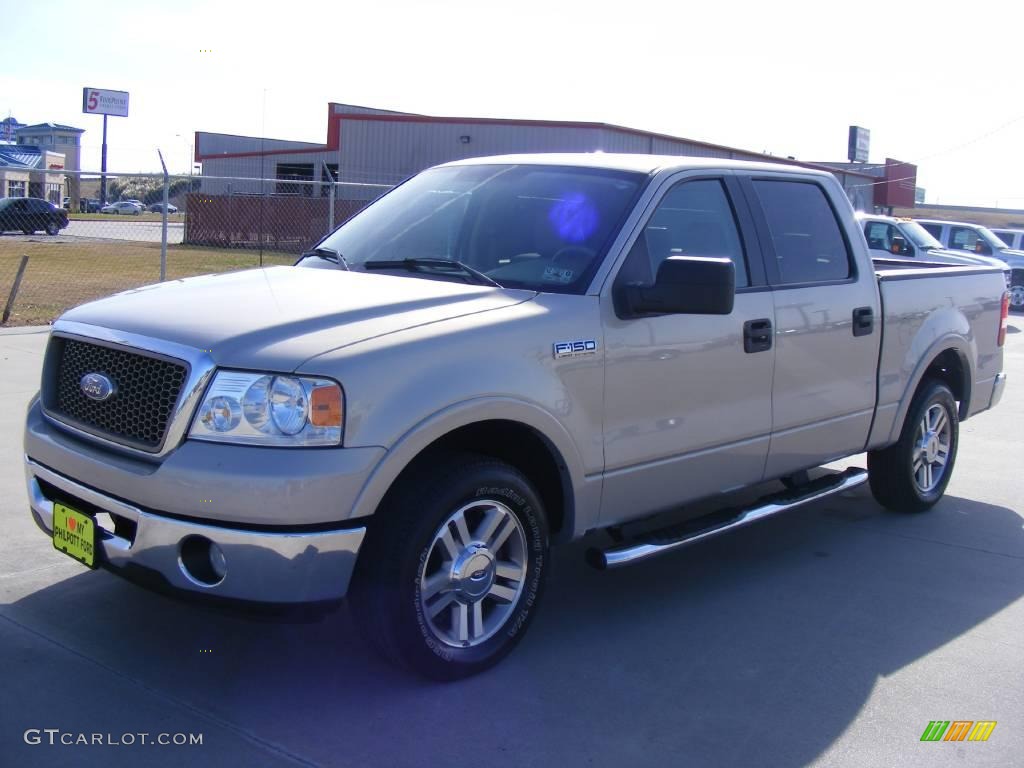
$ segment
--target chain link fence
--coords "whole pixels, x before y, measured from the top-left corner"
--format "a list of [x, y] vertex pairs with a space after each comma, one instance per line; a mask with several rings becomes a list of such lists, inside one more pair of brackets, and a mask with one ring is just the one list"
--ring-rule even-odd
[[5, 197], [0, 200], [0, 298], [4, 326], [47, 324], [71, 307], [124, 290], [187, 276], [293, 263], [300, 254], [390, 187], [386, 185], [199, 176], [165, 176], [161, 174], [106, 174], [106, 201], [100, 200], [100, 174], [81, 172], [78, 200], [63, 199], [64, 208], [34, 197]]

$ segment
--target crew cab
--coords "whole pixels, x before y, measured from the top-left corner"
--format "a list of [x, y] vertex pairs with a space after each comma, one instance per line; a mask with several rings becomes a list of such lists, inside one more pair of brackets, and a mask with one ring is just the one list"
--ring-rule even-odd
[[[590, 563], [608, 569], [643, 560], [869, 481], [877, 502], [902, 513], [927, 510], [941, 498], [954, 468], [960, 422], [997, 404], [1006, 384], [1002, 368], [1007, 302], [1001, 270], [983, 265], [891, 264], [875, 269], [851, 205], [836, 178], [826, 173], [774, 164], [646, 155], [574, 154], [479, 158], [430, 168], [387, 193], [329, 235], [295, 265], [171, 281], [79, 306], [54, 322], [39, 391], [27, 411], [24, 460], [32, 516], [56, 547], [85, 564], [181, 594], [280, 604], [349, 601], [357, 626], [386, 657], [434, 679], [457, 679], [493, 665], [516, 645], [540, 606], [552, 545], [594, 533]], [[690, 505], [764, 487], [767, 496], [709, 516]], [[819, 465], [867, 451], [867, 467], [831, 473]]]
[[1007, 264], [1011, 269], [1010, 305], [1013, 310], [1024, 310], [1024, 251], [1015, 250], [1010, 247], [986, 227], [975, 224], [926, 219], [915, 220], [947, 248], [985, 256], [992, 256]]

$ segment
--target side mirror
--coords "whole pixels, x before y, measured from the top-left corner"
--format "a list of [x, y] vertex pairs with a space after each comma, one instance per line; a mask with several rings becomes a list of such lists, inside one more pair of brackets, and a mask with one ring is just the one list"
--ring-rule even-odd
[[616, 296], [616, 308], [620, 316], [627, 317], [649, 314], [695, 314], [728, 315], [733, 309], [735, 294], [735, 267], [731, 259], [723, 258], [673, 256], [664, 260], [659, 267], [654, 286], [624, 285]]

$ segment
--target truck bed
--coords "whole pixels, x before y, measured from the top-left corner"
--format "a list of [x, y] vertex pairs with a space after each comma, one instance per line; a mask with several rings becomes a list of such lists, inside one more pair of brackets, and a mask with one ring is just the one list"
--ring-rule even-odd
[[1001, 371], [1001, 355], [997, 354], [997, 340], [1001, 319], [1001, 299], [1005, 281], [1002, 271], [997, 267], [952, 265], [926, 262], [917, 263], [873, 258], [880, 292], [883, 335], [879, 361], [877, 407], [875, 420], [869, 441], [869, 448], [891, 443], [896, 437], [914, 389], [911, 385], [921, 377], [924, 369], [943, 349], [956, 349], [955, 365], [960, 365], [971, 372], [969, 390], [959, 394], [962, 420], [989, 407], [996, 376]]

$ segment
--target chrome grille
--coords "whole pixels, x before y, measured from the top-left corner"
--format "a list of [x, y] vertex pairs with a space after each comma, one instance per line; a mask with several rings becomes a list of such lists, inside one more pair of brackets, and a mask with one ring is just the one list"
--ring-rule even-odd
[[[158, 450], [162, 444], [182, 387], [188, 375], [188, 367], [183, 363], [117, 348], [68, 338], [54, 337], [49, 354], [55, 357], [49, 393], [44, 381], [44, 404], [55, 417], [85, 431], [135, 447], [150, 451]], [[81, 384], [82, 378], [89, 373], [103, 373], [114, 385], [114, 392], [107, 400], [97, 401], [85, 396]]]

